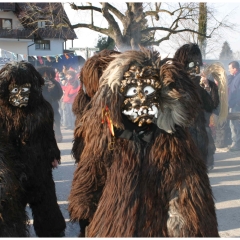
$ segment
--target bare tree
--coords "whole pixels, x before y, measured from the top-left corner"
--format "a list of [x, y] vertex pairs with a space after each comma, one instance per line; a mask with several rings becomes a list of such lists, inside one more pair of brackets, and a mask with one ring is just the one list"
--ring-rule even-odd
[[199, 45], [203, 58], [207, 57], [206, 56], [206, 40], [205, 36], [207, 32], [207, 3], [205, 2], [200, 2], [199, 5], [199, 14], [198, 27], [198, 31], [202, 33], [203, 35], [198, 35]]
[[[123, 51], [127, 49], [138, 49], [139, 45], [148, 46], [159, 45], [165, 41], [167, 41], [174, 36], [178, 36], [180, 39], [185, 33], [189, 36], [193, 36], [197, 39], [195, 42], [199, 41], [199, 39], [208, 39], [212, 37], [214, 32], [220, 27], [226, 26], [221, 22], [214, 18], [215, 22], [212, 26], [208, 26], [208, 31], [204, 30], [198, 26], [201, 19], [199, 12], [205, 15], [206, 5], [205, 3], [205, 9], [199, 8], [199, 3], [190, 2], [190, 3], [183, 2], [177, 3], [167, 3], [131, 2], [121, 3], [121, 9], [114, 4], [111, 4], [107, 2], [102, 2], [98, 4], [80, 3], [69, 3], [72, 9], [81, 12], [88, 12], [88, 21], [71, 24], [65, 16], [65, 15], [60, 12], [56, 11], [56, 3], [48, 3], [47, 9], [39, 8], [39, 3], [27, 3], [27, 7], [21, 14], [23, 23], [24, 23], [33, 27], [33, 31], [37, 31], [36, 22], [40, 17], [46, 20], [46, 24], [54, 29], [67, 28], [72, 29], [83, 28], [87, 28], [105, 35], [111, 37], [114, 41], [119, 50]], [[97, 20], [94, 19], [96, 14], [100, 14], [106, 21], [106, 27], [102, 27]]]

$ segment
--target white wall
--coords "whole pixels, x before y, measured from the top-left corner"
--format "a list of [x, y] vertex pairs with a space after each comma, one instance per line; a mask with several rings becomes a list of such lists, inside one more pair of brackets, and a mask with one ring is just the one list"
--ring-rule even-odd
[[0, 11], [0, 18], [3, 18], [12, 19], [12, 29], [23, 29], [23, 27], [14, 13], [11, 11], [6, 12]]
[[[63, 54], [63, 48], [64, 40], [60, 39], [43, 39], [46, 40], [50, 40], [50, 50], [35, 49], [35, 44], [29, 47], [29, 55], [31, 56], [35, 55], [37, 56], [41, 56], [56, 55]], [[29, 45], [30, 45], [34, 42], [30, 42]]]
[[[0, 45], [1, 53], [3, 56], [4, 58], [5, 52], [4, 50], [18, 54], [28, 55], [28, 50], [27, 45], [28, 47], [28, 42], [32, 42], [32, 40], [30, 39], [17, 39], [11, 38], [13, 39], [5, 38], [0, 38]], [[23, 27], [14, 13], [11, 11], [3, 12], [5, 11], [0, 11], [0, 18], [12, 19], [12, 29], [24, 29]]]
[[21, 40], [20, 38], [19, 42], [17, 39], [13, 39], [1, 38], [0, 41], [0, 49], [6, 50], [14, 53], [21, 54], [28, 54], [27, 47], [29, 42], [32, 43], [32, 40]]
[[[0, 49], [2, 49], [19, 54], [25, 54], [31, 56], [35, 55], [37, 56], [41, 56], [54, 55], [63, 54], [64, 44], [64, 40], [62, 39], [44, 39], [46, 40], [50, 40], [50, 50], [35, 49], [35, 45], [31, 39], [20, 39], [18, 42], [18, 39], [14, 39], [0, 38]], [[15, 29], [23, 29], [23, 28], [18, 19], [12, 11], [6, 12], [0, 11], [0, 18], [7, 18], [12, 19], [12, 28]]]

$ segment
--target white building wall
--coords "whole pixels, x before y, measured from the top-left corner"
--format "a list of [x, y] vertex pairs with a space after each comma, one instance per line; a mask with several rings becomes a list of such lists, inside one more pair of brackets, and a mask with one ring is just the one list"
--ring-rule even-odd
[[[64, 39], [45, 39], [44, 37], [44, 40], [50, 40], [50, 50], [36, 49], [35, 48], [35, 44], [34, 44], [31, 46], [29, 46], [29, 51], [28, 51], [30, 56], [35, 56], [33, 55], [40, 56], [57, 55], [63, 54]], [[30, 45], [34, 42], [30, 42], [29, 45]]]
[[20, 38], [19, 42], [17, 39], [13, 39], [1, 38], [0, 41], [0, 49], [12, 52], [17, 54], [21, 54], [28, 55], [28, 51], [27, 45], [28, 47], [29, 42], [32, 43], [32, 40], [21, 40]]
[[[33, 40], [31, 39], [20, 39], [16, 39], [0, 38], [0, 49], [1, 49], [12, 52], [18, 54], [20, 54], [32, 56], [37, 56], [58, 55], [63, 54], [64, 46], [64, 40], [62, 39], [47, 39], [47, 38], [44, 40], [50, 40], [50, 50], [35, 49], [35, 44], [33, 44]], [[18, 19], [12, 11], [6, 11], [8, 12], [0, 11], [0, 18], [3, 18], [12, 19], [12, 29], [24, 29]], [[0, 50], [0, 55], [2, 55], [1, 52], [4, 52]]]
[[23, 27], [16, 16], [12, 11], [4, 12], [5, 11], [0, 11], [0, 18], [3, 18], [12, 19], [12, 29], [23, 29]]

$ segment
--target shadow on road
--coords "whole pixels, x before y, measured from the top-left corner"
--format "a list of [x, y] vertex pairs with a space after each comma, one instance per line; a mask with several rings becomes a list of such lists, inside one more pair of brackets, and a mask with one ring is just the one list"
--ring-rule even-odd
[[215, 166], [213, 170], [209, 173], [209, 177], [212, 188], [215, 201], [216, 211], [218, 221], [219, 229], [220, 236], [224, 236], [239, 237], [240, 235], [240, 152], [217, 152], [214, 157], [215, 161]]

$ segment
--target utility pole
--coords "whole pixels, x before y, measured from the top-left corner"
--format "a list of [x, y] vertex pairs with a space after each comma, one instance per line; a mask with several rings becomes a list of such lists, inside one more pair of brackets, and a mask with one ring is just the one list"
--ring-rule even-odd
[[91, 48], [85, 47], [87, 48], [69, 48], [69, 50], [72, 50], [77, 51], [75, 50], [81, 51], [85, 51], [86, 61], [90, 56], [90, 51], [99, 51], [99, 48]]

